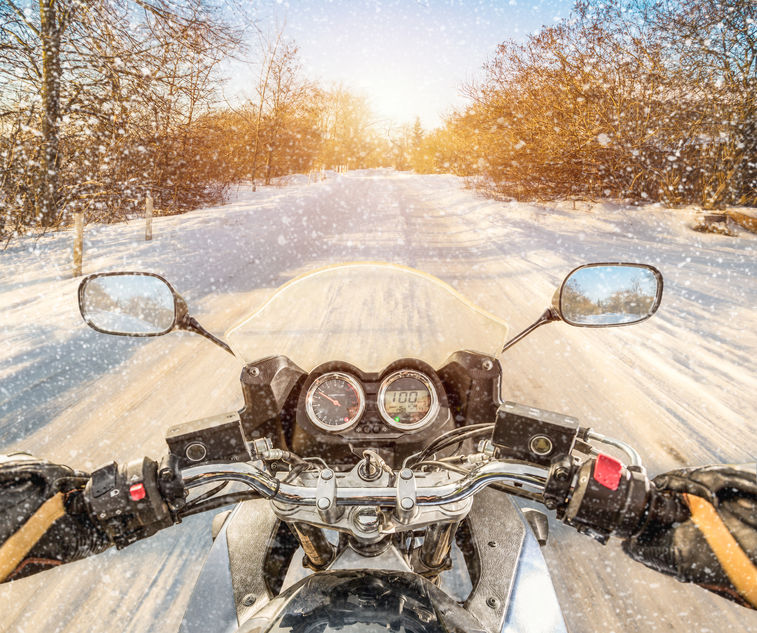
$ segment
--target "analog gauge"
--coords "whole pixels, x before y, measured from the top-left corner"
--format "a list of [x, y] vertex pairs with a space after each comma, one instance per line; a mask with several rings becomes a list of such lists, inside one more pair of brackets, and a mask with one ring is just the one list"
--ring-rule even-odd
[[357, 380], [348, 374], [341, 372], [329, 372], [318, 377], [309, 388], [306, 397], [306, 407], [309, 418], [318, 427], [327, 432], [336, 432], [345, 430], [357, 423], [365, 408], [365, 399], [363, 389]]
[[400, 370], [388, 376], [383, 382], [379, 390], [378, 399], [379, 410], [386, 423], [397, 430], [415, 430], [425, 425], [435, 417], [439, 408], [437, 393], [430, 379], [423, 373], [413, 370]]

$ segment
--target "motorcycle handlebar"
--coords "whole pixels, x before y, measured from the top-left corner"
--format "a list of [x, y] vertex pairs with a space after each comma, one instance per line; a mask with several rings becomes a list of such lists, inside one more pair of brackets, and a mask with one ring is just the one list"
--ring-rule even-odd
[[[508, 483], [510, 492], [538, 500], [557, 510], [557, 517], [580, 531], [588, 533], [604, 543], [611, 534], [626, 537], [637, 533], [651, 521], [668, 524], [681, 519], [684, 511], [675, 500], [659, 495], [641, 467], [624, 465], [605, 455], [598, 455], [575, 467], [567, 477], [555, 466], [549, 471], [526, 464], [493, 460], [448, 483], [432, 486], [416, 486], [413, 470], [403, 469], [394, 473], [395, 486], [340, 487], [335, 472], [327, 468], [321, 470], [315, 485], [303, 485], [285, 482], [250, 464], [235, 464], [239, 470], [208, 470], [208, 466], [179, 470], [175, 463], [158, 465], [150, 459], [137, 460], [121, 467], [111, 464], [95, 472], [84, 494], [92, 516], [107, 531], [114, 543], [121, 547], [180, 520], [181, 516], [220, 506], [212, 495], [203, 503], [184, 502], [189, 490], [211, 483], [234, 481], [244, 484], [257, 495], [286, 504], [316, 507], [326, 510], [332, 506], [373, 506], [395, 508], [410, 495], [414, 505], [437, 506], [463, 501], [490, 484]], [[230, 503], [246, 497], [243, 493], [225, 495]]]
[[[626, 466], [606, 455], [598, 455], [577, 467], [563, 497], [554, 505], [559, 519], [583, 532], [588, 533], [604, 543], [611, 534], [624, 538], [638, 533], [650, 522], [666, 525], [686, 519], [686, 509], [676, 498], [659, 494], [641, 466]], [[552, 468], [549, 473], [526, 464], [498, 461], [493, 461], [449, 483], [435, 486], [420, 486], [415, 489], [415, 504], [423, 506], [443, 505], [465, 500], [487, 486], [496, 483], [511, 484], [510, 492], [534, 499], [522, 486], [538, 492], [536, 499], [547, 504], [552, 481], [558, 469]], [[263, 497], [291, 505], [319, 506], [319, 486], [307, 486], [285, 483], [257, 469], [249, 468], [246, 472], [230, 471], [214, 471], [191, 475], [185, 481], [188, 489], [215, 482], [232, 480], [243, 483]], [[398, 487], [343, 487], [335, 486], [333, 501], [337, 506], [375, 506], [394, 509], [398, 502]], [[395, 473], [398, 483], [404, 470]], [[545, 476], [535, 473], [540, 470]]]
[[[443, 505], [464, 500], [491, 483], [508, 482], [519, 486], [526, 485], [543, 489], [546, 478], [532, 473], [530, 467], [500, 462], [492, 462], [448, 484], [415, 488], [415, 504], [428, 506]], [[293, 505], [316, 506], [321, 495], [317, 486], [305, 486], [285, 483], [257, 469], [251, 469], [246, 472], [230, 471], [212, 471], [189, 476], [184, 482], [188, 489], [218, 481], [238, 481], [248, 486], [265, 498]], [[387, 508], [396, 507], [399, 487], [343, 487], [335, 486], [334, 504], [344, 506], [377, 506]], [[410, 469], [404, 469], [397, 474], [397, 481], [403, 480], [403, 474]], [[326, 471], [320, 471], [322, 479]], [[328, 470], [330, 474], [333, 478], [333, 471]]]

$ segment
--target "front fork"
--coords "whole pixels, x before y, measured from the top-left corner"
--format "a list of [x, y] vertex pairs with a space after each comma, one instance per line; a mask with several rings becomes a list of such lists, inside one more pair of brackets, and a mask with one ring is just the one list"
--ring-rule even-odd
[[423, 542], [417, 558], [421, 568], [417, 571], [426, 577], [435, 578], [445, 569], [449, 568], [450, 553], [452, 544], [455, 538], [459, 522], [433, 524], [426, 528]]
[[304, 565], [316, 571], [325, 569], [334, 559], [336, 552], [335, 548], [328, 540], [323, 529], [303, 522], [287, 522], [288, 526], [299, 542], [305, 553]]
[[[413, 547], [414, 540], [412, 531], [398, 533], [403, 545], [409, 537], [410, 542], [408, 547], [399, 546], [399, 550], [403, 552], [409, 566], [417, 573], [431, 580], [436, 580], [441, 572], [450, 567], [450, 552], [460, 521], [438, 522], [428, 526], [424, 530], [423, 543], [418, 547]], [[287, 522], [288, 526], [299, 542], [305, 553], [304, 565], [316, 571], [324, 570], [333, 562], [337, 554], [337, 549], [327, 538], [322, 528], [303, 522]], [[348, 546], [363, 556], [370, 557], [376, 556], [398, 538], [388, 535], [379, 541], [363, 542], [354, 538], [347, 539]]]

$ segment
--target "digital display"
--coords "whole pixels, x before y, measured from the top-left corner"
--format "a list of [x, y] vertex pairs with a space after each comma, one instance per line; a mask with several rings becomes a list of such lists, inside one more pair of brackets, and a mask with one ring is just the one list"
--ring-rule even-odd
[[383, 395], [379, 404], [380, 411], [386, 422], [393, 428], [400, 430], [412, 430], [429, 421], [429, 417], [436, 402], [435, 397], [430, 380], [420, 372], [409, 370], [402, 370], [388, 377], [380, 391]]
[[430, 394], [428, 390], [424, 388], [420, 390], [407, 390], [387, 391], [384, 401], [384, 407], [387, 413], [391, 416], [404, 413], [421, 413], [425, 414], [430, 409]]

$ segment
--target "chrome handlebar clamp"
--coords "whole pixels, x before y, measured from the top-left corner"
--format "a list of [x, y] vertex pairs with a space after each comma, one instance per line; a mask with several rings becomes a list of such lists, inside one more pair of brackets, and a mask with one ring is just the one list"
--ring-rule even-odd
[[395, 515], [400, 524], [409, 524], [418, 512], [417, 501], [417, 494], [415, 473], [409, 468], [403, 468], [399, 472], [396, 478], [396, 498]]
[[336, 501], [337, 485], [337, 480], [335, 472], [330, 469], [323, 469], [319, 474], [316, 486], [316, 508], [320, 517], [324, 522], [333, 523], [337, 521], [344, 512], [344, 508], [337, 505]]

